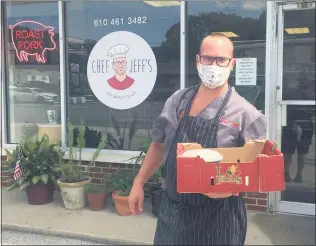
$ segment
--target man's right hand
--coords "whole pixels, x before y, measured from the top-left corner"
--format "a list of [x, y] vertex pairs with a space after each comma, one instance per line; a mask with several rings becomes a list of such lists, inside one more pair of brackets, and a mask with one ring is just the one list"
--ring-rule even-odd
[[129, 196], [128, 200], [130, 209], [133, 215], [138, 215], [142, 212], [143, 208], [144, 194], [144, 190], [142, 185], [137, 183], [134, 183], [130, 193]]

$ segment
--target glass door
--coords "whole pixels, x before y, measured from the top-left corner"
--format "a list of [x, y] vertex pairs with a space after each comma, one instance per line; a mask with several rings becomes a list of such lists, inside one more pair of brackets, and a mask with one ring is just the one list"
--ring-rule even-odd
[[281, 212], [300, 214], [315, 215], [315, 1], [293, 4], [281, 4], [278, 8], [278, 26], [277, 30], [278, 60], [277, 98], [278, 102], [277, 109], [277, 140], [283, 154], [284, 158], [286, 186], [286, 190], [278, 194], [278, 204], [277, 208]]

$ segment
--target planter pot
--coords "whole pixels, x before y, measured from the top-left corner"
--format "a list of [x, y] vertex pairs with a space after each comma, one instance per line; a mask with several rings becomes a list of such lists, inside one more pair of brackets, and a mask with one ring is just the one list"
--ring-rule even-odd
[[162, 198], [162, 195], [163, 189], [159, 187], [153, 186], [152, 187], [151, 185], [150, 190], [152, 205], [152, 214], [156, 216], [158, 215], [158, 213], [160, 206]]
[[88, 202], [88, 206], [90, 210], [95, 211], [99, 211], [104, 209], [106, 199], [108, 195], [108, 193], [87, 193]]
[[129, 207], [128, 200], [128, 196], [119, 196], [117, 191], [112, 193], [112, 197], [114, 201], [116, 209], [118, 215], [125, 216], [131, 215], [132, 213]]
[[55, 185], [51, 184], [37, 183], [39, 184], [27, 186], [25, 191], [28, 199], [28, 203], [31, 205], [41, 205], [50, 203], [53, 200], [54, 186]]
[[56, 182], [60, 188], [65, 208], [70, 210], [74, 210], [81, 209], [85, 207], [87, 203], [86, 194], [84, 188], [84, 186], [92, 181], [91, 177], [84, 177], [81, 181], [73, 183], [67, 183], [62, 180], [64, 179], [60, 179]]

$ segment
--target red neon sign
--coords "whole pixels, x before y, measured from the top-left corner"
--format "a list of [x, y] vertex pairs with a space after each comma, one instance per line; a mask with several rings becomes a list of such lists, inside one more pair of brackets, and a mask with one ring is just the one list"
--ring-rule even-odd
[[[18, 60], [22, 62], [27, 60], [28, 62], [29, 56], [35, 56], [36, 60], [41, 63], [46, 63], [45, 54], [47, 50], [56, 50], [56, 44], [53, 38], [55, 34], [53, 26], [47, 26], [35, 21], [26, 20], [28, 21], [23, 21], [19, 22], [14, 25], [10, 25], [9, 28], [11, 31], [11, 41], [14, 47]], [[24, 24], [31, 24], [35, 27], [33, 29], [25, 28]], [[46, 32], [48, 35], [48, 40], [46, 40]]]

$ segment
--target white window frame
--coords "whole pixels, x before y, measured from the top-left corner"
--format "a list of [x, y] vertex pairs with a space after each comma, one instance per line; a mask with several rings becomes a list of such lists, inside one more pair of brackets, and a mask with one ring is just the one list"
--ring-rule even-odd
[[[279, 72], [283, 70], [283, 59], [281, 54], [283, 53], [283, 33], [278, 31], [278, 29], [283, 30], [283, 11], [294, 11], [302, 8], [298, 5], [307, 1], [300, 0], [293, 0], [289, 1], [267, 1], [267, 13], [266, 60], [266, 77], [265, 92], [266, 90], [265, 99], [265, 110], [268, 121], [268, 130], [267, 139], [275, 139], [279, 144], [281, 141], [280, 130], [278, 126], [282, 123], [277, 121], [285, 109], [281, 106], [292, 105], [315, 105], [315, 101], [283, 101], [281, 97], [282, 91], [282, 80], [283, 73]], [[308, 204], [288, 202], [281, 201], [281, 192], [268, 192], [268, 208], [270, 213], [293, 213], [293, 211], [299, 211], [295, 207], [299, 208], [303, 206], [306, 211], [301, 214], [311, 215], [315, 215], [315, 206]]]
[[[266, 50], [265, 73], [266, 77], [265, 84], [265, 115], [267, 119], [267, 139], [275, 139], [276, 136], [273, 130], [273, 123], [272, 119], [276, 118], [276, 106], [277, 100], [275, 90], [274, 81], [276, 81], [276, 73], [274, 69], [277, 67], [277, 60], [275, 55], [277, 51], [277, 41], [276, 37], [277, 29], [277, 5], [276, 1], [267, 1], [267, 14], [266, 21], [267, 19], [266, 28]], [[276, 192], [268, 192], [268, 213], [276, 213]]]
[[0, 98], [1, 98], [0, 102], [2, 106], [0, 107], [0, 111], [1, 123], [0, 121], [1, 127], [1, 134], [0, 149], [2, 154], [3, 152], [1, 148], [2, 148], [3, 144], [7, 142], [6, 140], [5, 121], [5, 110], [6, 106], [5, 101], [5, 88], [4, 84], [5, 80], [4, 75], [5, 70], [4, 66], [4, 45], [3, 24], [3, 20], [4, 16], [3, 15], [3, 8], [2, 10], [3, 3], [4, 2], [0, 1]]
[[[66, 17], [67, 19], [66, 10], [66, 1], [58, 1], [59, 42], [60, 44], [60, 94], [61, 126], [61, 141], [63, 150], [68, 151], [66, 134], [67, 118], [67, 90], [68, 92], [67, 83], [69, 74], [67, 74], [68, 68], [67, 70], [68, 63], [65, 57], [67, 57], [67, 38]], [[187, 82], [187, 54], [186, 50], [187, 42], [187, 34], [186, 30], [187, 24], [187, 1], [181, 1], [179, 9], [180, 13], [180, 89], [185, 89]], [[140, 151], [119, 150], [103, 149], [96, 161], [132, 164], [132, 163], [129, 159], [140, 154]], [[2, 155], [5, 155], [4, 149], [12, 150], [17, 144], [8, 144], [6, 130], [7, 115], [4, 109], [6, 108], [5, 94], [5, 79], [4, 74], [5, 70], [2, 65], [0, 68], [1, 74], [1, 91], [3, 95], [2, 100], [4, 107], [1, 107], [2, 119]], [[90, 160], [95, 149], [84, 148], [82, 158], [84, 160]], [[3, 28], [2, 17], [0, 15], [0, 22], [1, 28]], [[0, 54], [4, 54], [4, 50], [2, 50]], [[4, 60], [0, 63], [5, 65]], [[67, 159], [67, 152], [65, 157]], [[40, 0], [35, 1], [41, 2]]]

